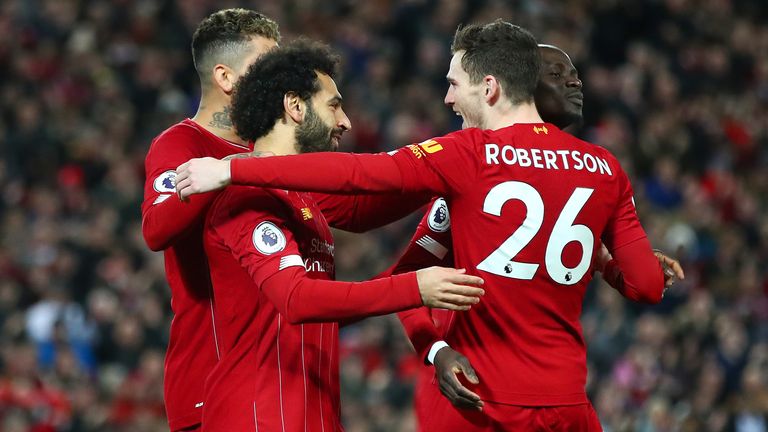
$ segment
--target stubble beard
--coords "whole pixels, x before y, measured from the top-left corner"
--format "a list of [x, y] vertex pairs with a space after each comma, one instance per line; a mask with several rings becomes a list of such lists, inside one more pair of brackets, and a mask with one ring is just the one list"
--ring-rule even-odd
[[298, 153], [326, 152], [332, 150], [331, 136], [333, 129], [324, 123], [311, 106], [311, 104], [306, 104], [307, 110], [304, 121], [296, 128], [296, 145]]

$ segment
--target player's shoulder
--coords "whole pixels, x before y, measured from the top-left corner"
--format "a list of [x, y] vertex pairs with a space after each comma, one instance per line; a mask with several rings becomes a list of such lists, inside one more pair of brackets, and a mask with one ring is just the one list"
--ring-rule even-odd
[[484, 142], [485, 136], [482, 130], [475, 128], [468, 128], [449, 133], [445, 135], [431, 138], [420, 143], [410, 146], [415, 153], [420, 154], [425, 153], [430, 154], [439, 152], [444, 149], [455, 150], [462, 148], [471, 150]]
[[194, 145], [199, 140], [205, 136], [198, 126], [193, 123], [190, 119], [186, 119], [169, 127], [155, 137], [151, 144], [150, 151], [157, 150], [169, 147], [181, 147]]
[[242, 185], [230, 185], [221, 191], [214, 201], [209, 211], [209, 220], [213, 223], [219, 222], [245, 212], [271, 214], [279, 211], [282, 207], [281, 200], [279, 194], [282, 193], [288, 194], [286, 191], [277, 190], [254, 186]]
[[486, 131], [478, 128], [467, 128], [449, 133], [441, 137], [433, 138], [433, 140], [442, 143], [454, 142], [461, 144], [471, 144], [484, 141], [487, 136]]

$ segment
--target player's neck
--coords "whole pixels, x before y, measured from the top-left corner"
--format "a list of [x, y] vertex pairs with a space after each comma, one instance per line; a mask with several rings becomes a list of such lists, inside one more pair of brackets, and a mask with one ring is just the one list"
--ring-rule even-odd
[[515, 105], [512, 105], [505, 109], [501, 110], [492, 110], [487, 114], [486, 129], [495, 130], [521, 123], [544, 123], [533, 102]]
[[202, 98], [196, 115], [191, 119], [213, 134], [219, 137], [235, 143], [246, 144], [246, 142], [237, 136], [229, 114], [229, 101], [204, 95]]
[[296, 145], [295, 126], [289, 122], [277, 121], [273, 129], [268, 134], [254, 142], [254, 152], [258, 151], [260, 152], [271, 153], [275, 155], [290, 155], [297, 154]]

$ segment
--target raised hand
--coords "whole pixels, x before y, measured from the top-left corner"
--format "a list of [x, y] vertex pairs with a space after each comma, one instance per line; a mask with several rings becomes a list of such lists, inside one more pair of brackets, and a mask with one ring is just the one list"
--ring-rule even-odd
[[458, 311], [469, 310], [472, 305], [477, 304], [480, 300], [480, 296], [484, 295], [484, 290], [479, 288], [484, 282], [480, 277], [465, 274], [467, 270], [439, 267], [431, 267], [417, 271], [417, 278], [423, 305], [433, 308], [439, 308]]

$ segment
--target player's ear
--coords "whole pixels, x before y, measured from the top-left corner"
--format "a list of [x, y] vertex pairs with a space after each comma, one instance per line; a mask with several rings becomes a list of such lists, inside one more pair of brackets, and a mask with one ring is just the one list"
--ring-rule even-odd
[[501, 95], [501, 88], [499, 83], [497, 79], [492, 75], [488, 75], [483, 78], [484, 92], [484, 97], [487, 103], [491, 104], [491, 105], [495, 103]]
[[305, 108], [305, 103], [299, 96], [299, 95], [293, 92], [289, 92], [284, 95], [283, 105], [286, 115], [296, 123], [299, 124], [303, 122], [304, 115], [306, 107]]
[[225, 93], [229, 95], [233, 92], [237, 78], [233, 70], [228, 66], [221, 64], [216, 64], [213, 68], [213, 79], [217, 86]]

